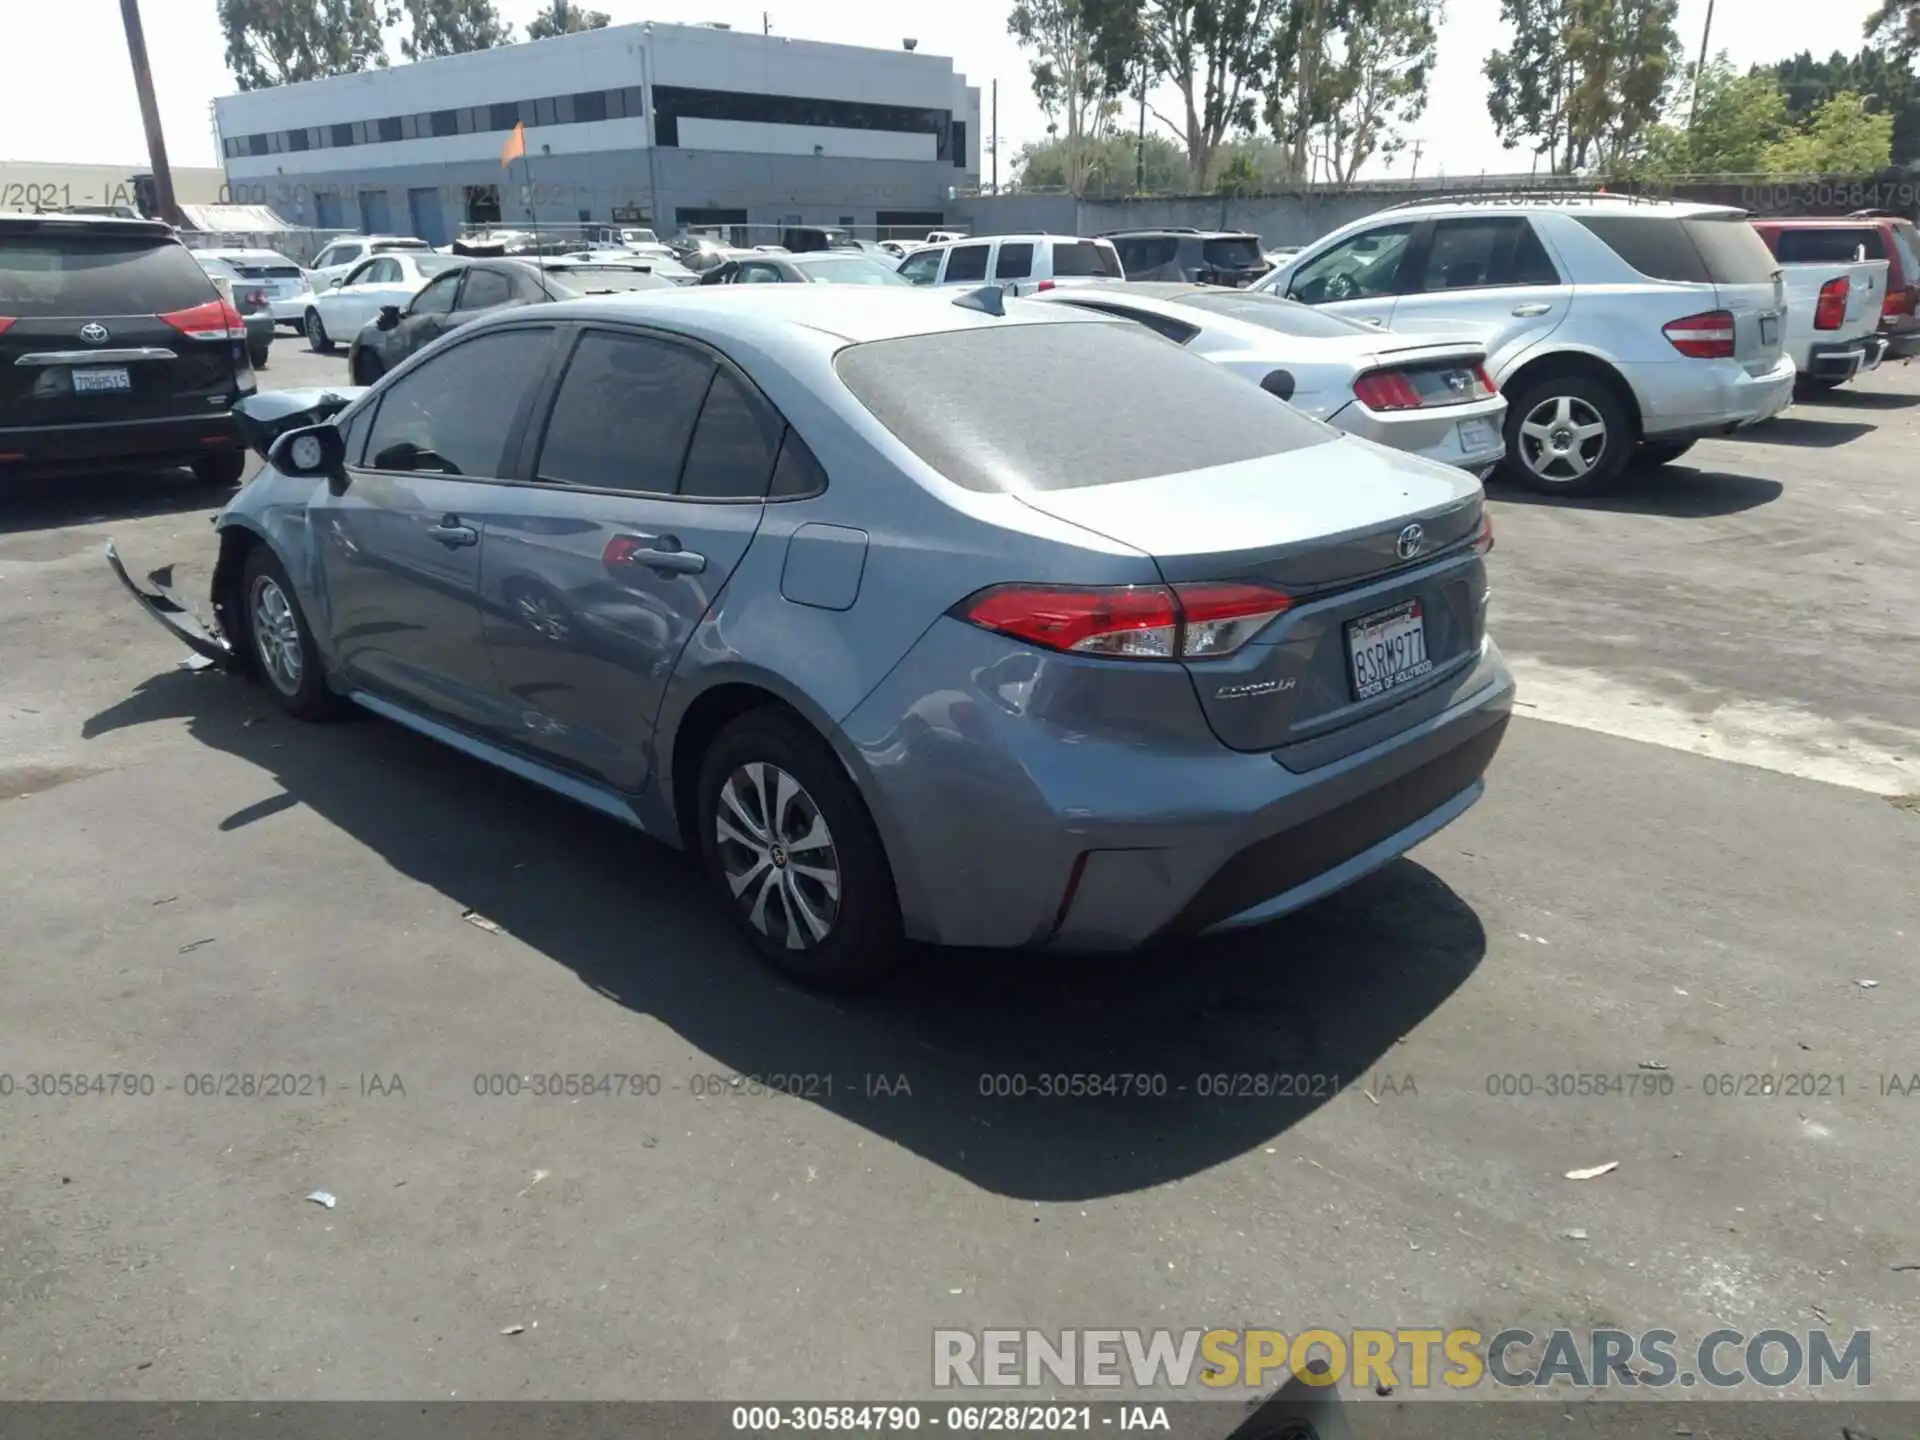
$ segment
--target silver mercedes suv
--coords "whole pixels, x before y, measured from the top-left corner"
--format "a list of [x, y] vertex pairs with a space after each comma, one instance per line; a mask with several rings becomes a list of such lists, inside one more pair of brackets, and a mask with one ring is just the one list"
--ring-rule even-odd
[[1795, 366], [1780, 343], [1786, 302], [1778, 264], [1740, 209], [1586, 193], [1533, 193], [1439, 197], [1397, 206], [1336, 230], [1289, 259], [1254, 286], [1403, 334], [1471, 332], [1487, 345], [1489, 370], [1508, 400], [1505, 471], [1533, 489], [1556, 494], [1588, 493], [1611, 486], [1632, 457], [1656, 465], [1673, 461], [1701, 437], [1729, 433], [1773, 416], [1791, 403]]

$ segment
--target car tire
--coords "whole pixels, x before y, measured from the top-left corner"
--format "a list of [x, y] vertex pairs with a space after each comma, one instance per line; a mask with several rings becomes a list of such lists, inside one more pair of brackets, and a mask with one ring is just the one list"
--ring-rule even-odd
[[334, 343], [328, 334], [323, 320], [317, 310], [309, 308], [304, 318], [303, 327], [310, 349], [316, 353], [328, 354], [334, 350]]
[[191, 468], [197, 480], [207, 487], [230, 488], [238, 485], [245, 471], [247, 457], [244, 451], [236, 449], [231, 451], [219, 451], [206, 454], [194, 461]]
[[250, 350], [249, 355], [250, 362], [254, 369], [263, 370], [268, 367], [270, 355], [270, 347], [264, 346], [255, 350]]
[[1650, 467], [1657, 467], [1671, 464], [1692, 449], [1697, 442], [1691, 439], [1678, 441], [1653, 441], [1643, 442], [1636, 453], [1637, 462]]
[[322, 720], [344, 713], [346, 702], [328, 687], [321, 658], [295, 590], [278, 558], [263, 544], [256, 544], [249, 552], [242, 569], [239, 600], [240, 638], [248, 661], [275, 703], [290, 716], [305, 720]]
[[764, 709], [743, 715], [720, 732], [704, 756], [697, 789], [696, 814], [701, 858], [721, 902], [765, 961], [803, 986], [848, 992], [878, 984], [898, 965], [902, 943], [902, 923], [887, 857], [867, 808], [836, 754], [818, 735], [789, 713]]
[[357, 386], [369, 387], [377, 381], [383, 372], [383, 368], [379, 360], [373, 356], [363, 355], [355, 358], [351, 367], [351, 383]]
[[1610, 386], [1582, 375], [1568, 374], [1540, 379], [1512, 398], [1505, 426], [1507, 453], [1501, 469], [1508, 478], [1541, 494], [1565, 496], [1593, 494], [1609, 488], [1618, 480], [1634, 450], [1633, 426], [1625, 407]]

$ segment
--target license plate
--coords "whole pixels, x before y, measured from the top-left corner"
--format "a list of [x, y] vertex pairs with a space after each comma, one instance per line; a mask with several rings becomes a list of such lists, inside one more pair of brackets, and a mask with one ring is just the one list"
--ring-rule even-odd
[[130, 391], [132, 387], [128, 368], [104, 368], [77, 369], [72, 372], [72, 387], [75, 393], [86, 393]]
[[1771, 346], [1779, 343], [1779, 321], [1777, 317], [1769, 316], [1762, 316], [1760, 320], [1760, 337], [1763, 345]]
[[1500, 447], [1500, 437], [1491, 422], [1483, 419], [1458, 421], [1458, 438], [1462, 450], [1469, 453], [1480, 452]]
[[1432, 671], [1434, 666], [1425, 646], [1423, 609], [1417, 598], [1348, 624], [1347, 634], [1353, 690], [1357, 701], [1377, 697]]

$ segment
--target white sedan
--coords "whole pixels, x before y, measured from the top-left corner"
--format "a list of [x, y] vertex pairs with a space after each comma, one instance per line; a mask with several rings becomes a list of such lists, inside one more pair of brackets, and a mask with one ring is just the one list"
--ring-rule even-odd
[[462, 258], [425, 251], [398, 251], [373, 256], [310, 297], [301, 323], [312, 350], [324, 353], [331, 351], [337, 339], [351, 340], [387, 306], [403, 307], [432, 277], [463, 263]]
[[1416, 339], [1363, 325], [1280, 297], [1235, 288], [1173, 283], [1095, 282], [1034, 297], [1041, 303], [1065, 304], [1131, 320], [1266, 389], [1306, 413], [1348, 433], [1485, 476], [1503, 456], [1506, 401], [1485, 371], [1486, 350], [1478, 337]]

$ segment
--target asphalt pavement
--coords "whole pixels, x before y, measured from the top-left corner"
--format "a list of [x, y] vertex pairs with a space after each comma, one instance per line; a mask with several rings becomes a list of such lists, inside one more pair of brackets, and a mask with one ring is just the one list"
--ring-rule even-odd
[[[699, 893], [689, 863], [606, 821], [379, 721], [295, 726], [245, 683], [181, 667], [182, 650], [134, 608], [99, 558], [109, 536], [137, 570], [177, 559], [187, 588], [204, 585], [218, 495], [182, 476], [105, 478], [0, 495], [0, 983], [0, 1399], [892, 1398], [928, 1394], [935, 1327], [1530, 1327], [1872, 1331], [1874, 1393], [1920, 1399], [1920, 1144], [1920, 964], [1919, 371], [1892, 368], [1592, 504], [1549, 504], [1497, 490], [1493, 629], [1522, 677], [1522, 706], [1480, 806], [1404, 861], [1308, 912], [1243, 936], [1116, 961], [929, 952], [886, 994], [827, 1002], [773, 979]], [[282, 338], [265, 381], [287, 387], [341, 379], [344, 365]], [[1146, 1094], [1041, 1098], [1038, 1076], [1129, 1075]], [[119, 1075], [119, 1095], [28, 1096], [29, 1075]], [[542, 1075], [609, 1077], [589, 1095], [494, 1094]], [[1547, 1094], [1560, 1074], [1638, 1077], [1590, 1096]], [[1743, 1081], [1791, 1072], [1811, 1094]]]

